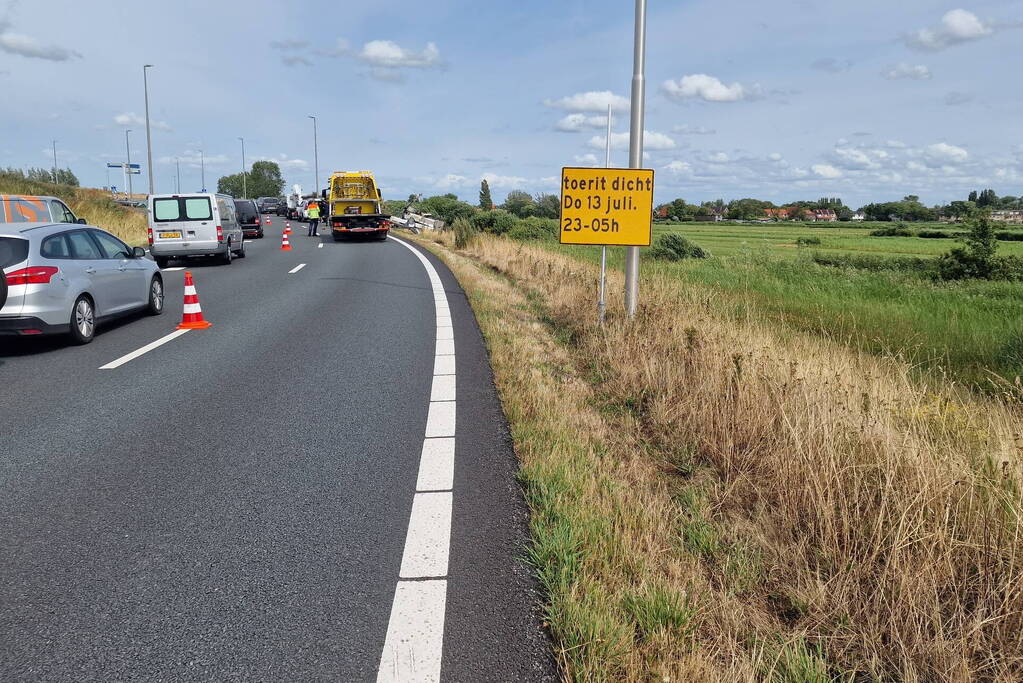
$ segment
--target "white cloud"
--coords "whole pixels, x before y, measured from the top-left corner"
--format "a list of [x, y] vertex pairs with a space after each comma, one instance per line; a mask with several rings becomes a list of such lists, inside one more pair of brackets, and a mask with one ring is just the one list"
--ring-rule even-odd
[[564, 132], [577, 132], [585, 128], [600, 128], [607, 125], [607, 116], [588, 116], [582, 113], [572, 113], [559, 120], [555, 125], [556, 130]]
[[628, 110], [630, 105], [629, 100], [610, 91], [590, 91], [572, 95], [556, 100], [547, 100], [543, 103], [549, 107], [576, 112], [606, 112], [609, 104], [614, 112], [622, 112]]
[[874, 150], [868, 151], [861, 148], [836, 146], [830, 155], [832, 163], [836, 166], [847, 169], [871, 169], [878, 168], [879, 164], [874, 157], [882, 158], [887, 154], [880, 150]]
[[[649, 131], [644, 131], [644, 150], [659, 151], [667, 150], [676, 148], [677, 144], [673, 139], [666, 135], [661, 133]], [[611, 133], [611, 145], [612, 149], [617, 149], [628, 148], [630, 141], [630, 132]], [[605, 149], [606, 145], [606, 136], [592, 136], [588, 144], [591, 148], [598, 149]]]
[[489, 186], [494, 188], [511, 187], [511, 188], [520, 187], [530, 182], [525, 178], [514, 176], [503, 176], [492, 173], [483, 173], [480, 180], [486, 180]]
[[448, 174], [433, 183], [434, 186], [441, 189], [450, 189], [462, 186], [464, 186], [470, 182], [468, 178], [464, 176], [455, 174]]
[[[125, 112], [114, 116], [114, 123], [120, 126], [135, 126], [144, 128], [145, 124], [145, 118], [133, 112]], [[166, 122], [150, 119], [150, 124], [151, 128], [168, 131], [172, 129]]]
[[596, 155], [592, 153], [587, 153], [580, 155], [576, 155], [573, 157], [575, 163], [579, 164], [596, 166], [598, 162]]
[[677, 125], [672, 128], [672, 132], [681, 135], [711, 135], [716, 133], [717, 130], [702, 126], [694, 126], [687, 124], [683, 124], [681, 125]]
[[730, 158], [726, 153], [722, 152], [717, 152], [706, 155], [705, 160], [710, 163], [714, 163], [718, 164], [725, 163], [729, 162]]
[[991, 35], [994, 31], [991, 25], [984, 22], [971, 12], [963, 9], [954, 9], [944, 13], [939, 27], [920, 29], [905, 37], [905, 42], [911, 47], [923, 50], [937, 51], [958, 44], [982, 38]]
[[674, 160], [662, 168], [674, 174], [681, 175], [687, 175], [692, 173], [692, 168], [690, 164], [686, 162], [678, 160]]
[[885, 144], [890, 148], [897, 149], [901, 149], [906, 148], [907, 145], [903, 142], [898, 140], [887, 140]]
[[717, 78], [704, 74], [684, 75], [679, 81], [668, 79], [662, 85], [662, 90], [670, 97], [681, 100], [698, 98], [708, 102], [732, 102], [746, 99], [756, 92], [757, 88], [749, 88], [737, 82], [727, 85]]
[[262, 155], [253, 157], [253, 161], [272, 161], [278, 164], [282, 169], [305, 170], [310, 168], [310, 163], [306, 160], [295, 158], [290, 158], [287, 154], [281, 153], [276, 156], [264, 156]]
[[28, 58], [55, 61], [66, 61], [74, 57], [82, 57], [79, 53], [57, 45], [47, 45], [39, 43], [36, 39], [29, 36], [13, 32], [9, 21], [0, 19], [0, 51]]
[[961, 163], [967, 160], [969, 155], [966, 149], [943, 142], [927, 146], [924, 150], [924, 155], [932, 164]]
[[374, 40], [365, 44], [357, 56], [360, 60], [375, 67], [396, 68], [426, 68], [438, 66], [442, 63], [437, 45], [432, 42], [427, 43], [425, 49], [419, 52], [403, 48], [394, 42], [387, 40]]
[[816, 164], [811, 166], [813, 173], [822, 178], [829, 179], [841, 178], [843, 175], [842, 171], [829, 164]]
[[899, 63], [898, 65], [887, 68], [882, 74], [886, 79], [893, 80], [907, 79], [916, 80], [927, 80], [933, 77], [928, 67], [924, 65], [913, 65], [905, 63]]
[[782, 155], [779, 153], [775, 152], [768, 155], [768, 159], [775, 162], [782, 161], [783, 159]]
[[280, 58], [282, 63], [287, 66], [312, 66], [312, 62], [307, 57], [300, 55], [285, 55]]

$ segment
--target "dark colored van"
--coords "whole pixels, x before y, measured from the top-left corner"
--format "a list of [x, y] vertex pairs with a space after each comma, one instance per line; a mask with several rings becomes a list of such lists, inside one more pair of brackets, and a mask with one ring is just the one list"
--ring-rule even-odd
[[261, 217], [255, 201], [244, 199], [236, 199], [234, 201], [238, 222], [246, 238], [264, 238], [264, 232]]

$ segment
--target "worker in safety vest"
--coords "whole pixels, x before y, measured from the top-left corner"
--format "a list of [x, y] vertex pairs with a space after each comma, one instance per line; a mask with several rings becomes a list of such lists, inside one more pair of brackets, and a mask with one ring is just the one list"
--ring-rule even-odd
[[309, 222], [308, 236], [318, 236], [318, 226], [320, 215], [320, 209], [318, 201], [309, 201], [306, 211]]

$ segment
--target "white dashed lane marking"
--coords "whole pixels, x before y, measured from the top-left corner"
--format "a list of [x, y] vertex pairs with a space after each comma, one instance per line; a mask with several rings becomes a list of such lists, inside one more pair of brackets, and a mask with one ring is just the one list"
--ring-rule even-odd
[[114, 369], [151, 351], [176, 338], [181, 336], [191, 330], [183, 329], [171, 333], [161, 338], [104, 365], [98, 369], [105, 370]]
[[297, 266], [291, 270], [290, 269], [289, 274], [293, 274], [296, 273], [305, 267], [306, 263], [302, 263]]

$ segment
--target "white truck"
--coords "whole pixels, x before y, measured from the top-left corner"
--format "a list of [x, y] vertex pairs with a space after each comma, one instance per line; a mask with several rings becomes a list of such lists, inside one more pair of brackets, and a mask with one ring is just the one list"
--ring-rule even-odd
[[300, 204], [302, 200], [302, 190], [300, 185], [296, 184], [292, 186], [292, 193], [286, 197], [287, 206], [286, 217], [292, 220], [298, 220], [301, 218], [300, 211]]

